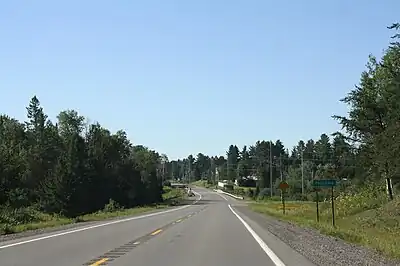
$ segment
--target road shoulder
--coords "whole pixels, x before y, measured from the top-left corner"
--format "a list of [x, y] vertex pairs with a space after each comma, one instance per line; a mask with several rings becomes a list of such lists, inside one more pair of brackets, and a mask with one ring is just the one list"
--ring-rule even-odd
[[[314, 229], [308, 228], [303, 228], [296, 225], [257, 213], [249, 209], [249, 207], [242, 205], [232, 206], [238, 213], [263, 239], [270, 247], [283, 261], [289, 265], [306, 265], [312, 265], [337, 266], [341, 265], [345, 266], [350, 265], [385, 265], [392, 266], [399, 265], [399, 262], [391, 261], [384, 258], [372, 250], [349, 243], [337, 238], [323, 235]], [[296, 250], [295, 254], [290, 250]]]
[[285, 265], [293, 265], [312, 266], [316, 265], [313, 262], [283, 241], [275, 235], [270, 232], [265, 226], [265, 221], [254, 215], [251, 210], [247, 209], [249, 208], [243, 204], [236, 205], [232, 205], [232, 207], [235, 211], [258, 235], [265, 243], [279, 258]]

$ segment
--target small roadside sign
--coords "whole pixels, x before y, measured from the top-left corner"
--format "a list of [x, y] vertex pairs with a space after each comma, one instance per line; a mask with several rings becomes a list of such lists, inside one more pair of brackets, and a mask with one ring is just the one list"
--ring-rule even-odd
[[283, 181], [279, 184], [279, 189], [284, 190], [288, 189], [289, 188], [289, 184], [287, 182]]
[[317, 218], [317, 222], [319, 222], [319, 197], [318, 193], [321, 189], [322, 188], [330, 188], [331, 190], [331, 194], [332, 214], [332, 223], [335, 228], [335, 217], [334, 198], [334, 188], [337, 184], [337, 181], [335, 180], [324, 179], [322, 180], [313, 180], [313, 185], [315, 189], [316, 194], [316, 198]]
[[285, 193], [286, 189], [290, 188], [289, 187], [289, 184], [287, 182], [283, 181], [279, 183], [279, 189], [281, 190], [281, 194], [282, 206], [283, 214], [285, 214]]
[[319, 188], [326, 188], [335, 187], [337, 184], [336, 180], [332, 180], [324, 179], [322, 180], [313, 180], [313, 186]]

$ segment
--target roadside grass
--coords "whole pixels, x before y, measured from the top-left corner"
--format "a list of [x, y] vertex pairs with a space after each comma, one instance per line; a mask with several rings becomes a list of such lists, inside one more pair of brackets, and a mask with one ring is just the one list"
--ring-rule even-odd
[[235, 184], [233, 192], [232, 193], [238, 196], [242, 196], [245, 200], [252, 200], [254, 196], [255, 192], [255, 187], [248, 187], [236, 186]]
[[400, 257], [400, 250], [398, 247], [400, 244], [400, 199], [399, 197], [389, 203], [384, 192], [371, 188], [366, 188], [360, 192], [352, 194], [340, 195], [335, 201], [335, 219], [336, 227], [332, 227], [332, 220], [331, 201], [320, 203], [320, 223], [316, 222], [316, 202], [300, 202], [292, 201], [286, 202], [286, 214], [283, 216], [282, 205], [280, 202], [272, 201], [266, 201], [252, 202], [248, 205], [255, 211], [267, 215], [276, 217], [280, 219], [293, 222], [301, 226], [316, 228], [322, 233], [343, 239], [350, 242], [363, 245], [374, 249], [386, 256], [399, 259]]
[[115, 204], [112, 200], [106, 205], [104, 209], [94, 213], [87, 214], [73, 218], [68, 218], [57, 215], [51, 215], [42, 213], [30, 208], [8, 211], [4, 210], [0, 211], [0, 235], [16, 233], [26, 231], [60, 226], [75, 223], [80, 223], [92, 221], [99, 221], [117, 217], [121, 217], [134, 215], [178, 205], [185, 197], [185, 193], [180, 189], [164, 187], [163, 202], [159, 204], [153, 204], [155, 205], [137, 207], [128, 209], [124, 209], [117, 206], [109, 206]]

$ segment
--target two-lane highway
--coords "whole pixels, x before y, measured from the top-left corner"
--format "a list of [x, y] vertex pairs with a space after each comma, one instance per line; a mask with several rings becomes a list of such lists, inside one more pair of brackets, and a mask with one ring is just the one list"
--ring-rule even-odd
[[195, 266], [200, 265], [220, 266], [245, 265], [286, 266], [297, 265], [312, 266], [313, 264], [264, 229], [257, 223], [238, 211], [234, 206], [242, 203], [227, 196], [203, 189], [196, 189], [199, 201], [195, 204], [153, 214], [134, 217], [117, 221], [100, 223], [93, 225], [55, 233], [0, 243], [0, 266], [37, 266], [112, 265], [120, 266], [137, 265]]

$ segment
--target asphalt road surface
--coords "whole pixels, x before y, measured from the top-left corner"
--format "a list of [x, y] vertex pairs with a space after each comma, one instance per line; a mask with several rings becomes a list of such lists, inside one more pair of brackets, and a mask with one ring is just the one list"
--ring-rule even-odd
[[241, 213], [239, 207], [242, 203], [228, 196], [198, 188], [196, 192], [198, 201], [194, 204], [178, 207], [174, 209], [110, 222], [101, 222], [68, 230], [56, 232], [0, 243], [0, 266], [77, 266], [82, 265], [151, 266], [243, 266], [247, 265], [280, 266], [312, 266], [313, 264], [262, 227], [260, 223]]

